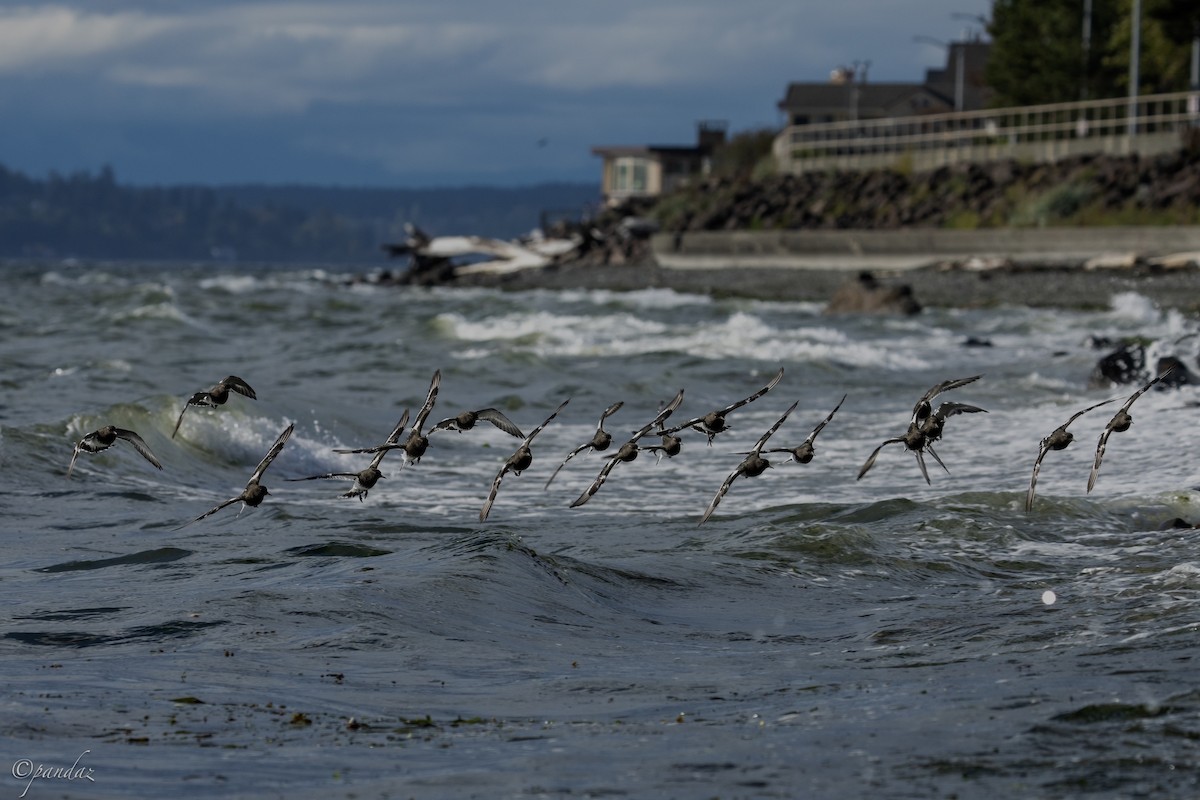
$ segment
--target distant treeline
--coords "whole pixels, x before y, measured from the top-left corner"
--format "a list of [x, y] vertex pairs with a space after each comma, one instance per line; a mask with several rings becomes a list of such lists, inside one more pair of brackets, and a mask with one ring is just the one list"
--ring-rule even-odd
[[381, 244], [404, 239], [403, 223], [412, 222], [432, 234], [469, 234], [511, 239], [538, 226], [543, 216], [579, 218], [593, 211], [600, 194], [597, 184], [547, 184], [516, 188], [470, 187], [435, 189], [390, 189], [260, 185], [138, 187], [119, 184], [111, 168], [35, 179], [0, 166], [0, 258], [44, 258], [278, 261], [356, 263], [386, 260]]

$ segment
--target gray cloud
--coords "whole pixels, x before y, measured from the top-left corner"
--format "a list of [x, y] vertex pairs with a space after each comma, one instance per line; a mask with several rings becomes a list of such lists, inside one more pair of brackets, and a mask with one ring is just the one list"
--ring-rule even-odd
[[548, 0], [413, 2], [384, 0], [180, 3], [115, 1], [100, 4], [71, 1], [40, 6], [0, 1], [0, 111], [26, 128], [0, 132], [0, 163], [34, 172], [114, 165], [120, 178], [144, 182], [270, 180], [368, 182], [384, 184], [459, 182], [472, 175], [488, 183], [525, 183], [535, 180], [597, 180], [598, 165], [588, 150], [594, 144], [690, 142], [695, 119], [725, 118], [735, 130], [776, 123], [775, 105], [789, 80], [823, 80], [837, 64], [870, 59], [872, 79], [917, 80], [941, 55], [911, 43], [916, 33], [954, 39], [964, 27], [950, 12], [987, 12], [987, 0], [845, 1], [837, 4], [767, 0], [682, 0], [559, 3]]

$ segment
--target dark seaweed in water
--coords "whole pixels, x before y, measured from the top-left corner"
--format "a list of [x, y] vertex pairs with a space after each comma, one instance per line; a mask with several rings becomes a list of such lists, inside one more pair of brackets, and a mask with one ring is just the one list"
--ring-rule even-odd
[[[242, 273], [154, 266], [0, 272], [9, 303], [0, 312], [0, 457], [4, 470], [3, 748], [11, 760], [67, 768], [81, 756], [94, 782], [35, 781], [28, 796], [155, 797], [177, 790], [196, 797], [801, 797], [1195, 797], [1200, 791], [1196, 764], [1200, 546], [1191, 528], [1159, 529], [1168, 520], [1197, 521], [1194, 386], [1144, 396], [1129, 431], [1111, 437], [1096, 490], [1084, 490], [1104, 412], [1078, 419], [1075, 443], [1043, 465], [1034, 513], [1021, 510], [1039, 439], [1073, 411], [1126, 390], [1088, 389], [1090, 334], [1175, 341], [1195, 323], [1125, 294], [1103, 312], [935, 310], [906, 319], [826, 318], [818, 305], [724, 300], [662, 292], [499, 292], [344, 288], [323, 274], [283, 271]], [[386, 476], [362, 504], [285, 478], [362, 468], [363, 457], [331, 453], [387, 434], [403, 409], [420, 405], [436, 367], [444, 373], [436, 412], [494, 406], [528, 430], [569, 395], [572, 403], [538, 438], [527, 480], [513, 480], [485, 525], [476, 516], [512, 438], [494, 429], [435, 433], [420, 465], [383, 462]], [[780, 386], [735, 414], [710, 448], [697, 433], [673, 459], [640, 458], [583, 509], [567, 508], [603, 465], [603, 454], [580, 454], [544, 489], [564, 455], [593, 433], [599, 412], [618, 399], [626, 404], [605, 423], [618, 436], [639, 427], [684, 386], [683, 418], [744, 396], [784, 366]], [[955, 399], [989, 409], [949, 420], [938, 450], [949, 472], [935, 467], [927, 486], [909, 452], [885, 450], [866, 479], [853, 479], [866, 454], [908, 420], [915, 398], [942, 379], [983, 373]], [[723, 478], [791, 401], [801, 402], [777, 436], [802, 437], [846, 394], [809, 465], [780, 461], [729, 495], [704, 527], [695, 523]], [[128, 452], [99, 453], [62, 480], [73, 440], [108, 421], [140, 430], [165, 466], [161, 474]], [[265, 478], [272, 492], [263, 505], [170, 530], [238, 490], [283, 425], [294, 420], [297, 431]], [[207, 376], [235, 372], [256, 386], [260, 401], [189, 413], [171, 442], [181, 397]], [[966, 336], [987, 337], [991, 348], [959, 348]]]

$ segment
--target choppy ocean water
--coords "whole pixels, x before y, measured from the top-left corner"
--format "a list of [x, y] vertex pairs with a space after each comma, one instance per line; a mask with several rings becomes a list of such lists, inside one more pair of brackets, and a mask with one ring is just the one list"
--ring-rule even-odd
[[[1073, 422], [1076, 443], [1044, 459], [1033, 512], [1023, 510], [1038, 440], [1085, 405], [1130, 394], [1134, 387], [1088, 389], [1097, 337], [1147, 336], [1195, 366], [1197, 321], [1126, 293], [1102, 311], [928, 309], [916, 318], [824, 317], [819, 305], [719, 299], [666, 292], [502, 292], [345, 286], [336, 272], [149, 265], [10, 266], [0, 273], [0, 451], [4, 531], [0, 745], [5, 793], [30, 797], [637, 797], [1193, 797], [1200, 793], [1196, 740], [1200, 739], [1200, 539], [1196, 530], [1161, 528], [1171, 518], [1200, 522], [1195, 388], [1148, 392], [1133, 405], [1134, 427], [1111, 437], [1095, 491], [1085, 492], [1097, 438], [1119, 401]], [[370, 457], [331, 451], [381, 442], [406, 408], [416, 412], [437, 369], [443, 380], [431, 422], [468, 408], [497, 406], [528, 432], [566, 398], [570, 404], [534, 441], [534, 465], [505, 479], [487, 521], [477, 519], [494, 474], [518, 442], [493, 428], [437, 433], [419, 465], [385, 457], [384, 479], [363, 502], [339, 497], [349, 483], [284, 479], [361, 468]], [[690, 434], [677, 458], [624, 463], [586, 506], [568, 508], [604, 464], [600, 454], [580, 453], [545, 490], [545, 481], [567, 453], [590, 437], [605, 406], [625, 401], [606, 425], [620, 440], [683, 388], [680, 422], [757, 390], [782, 366], [786, 374], [775, 390], [730, 415], [731, 430], [712, 442]], [[951, 418], [926, 485], [910, 452], [889, 446], [863, 480], [854, 477], [876, 444], [903, 433], [916, 398], [942, 379], [983, 375], [944, 397], [989, 410]], [[845, 404], [816, 441], [817, 458], [735, 481], [709, 522], [696, 524], [724, 477], [791, 402], [800, 404], [770, 444], [797, 445], [845, 394]], [[272, 493], [261, 506], [183, 524], [238, 492], [279, 432], [291, 422], [296, 432], [263, 478]], [[106, 423], [138, 430], [164, 466], [158, 472], [123, 443], [65, 470], [76, 440]], [[177, 439], [169, 436], [185, 398], [230, 373], [249, 381], [259, 397], [186, 412]]]

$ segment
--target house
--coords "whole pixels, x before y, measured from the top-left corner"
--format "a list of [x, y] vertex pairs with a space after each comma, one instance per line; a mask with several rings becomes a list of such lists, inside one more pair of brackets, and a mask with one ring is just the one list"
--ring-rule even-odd
[[727, 122], [717, 120], [705, 120], [697, 124], [697, 143], [693, 146], [659, 145], [604, 146], [592, 147], [592, 153], [603, 158], [601, 192], [606, 202], [612, 204], [634, 197], [653, 197], [673, 190], [695, 176], [709, 174], [713, 153], [725, 143]]
[[983, 109], [991, 98], [983, 75], [991, 45], [977, 40], [950, 43], [947, 49], [947, 63], [945, 68], [927, 70], [924, 83], [870, 83], [866, 81], [865, 70], [842, 68], [834, 71], [829, 82], [799, 82], [789, 84], [784, 98], [777, 104], [785, 119], [785, 126], [900, 117]]

